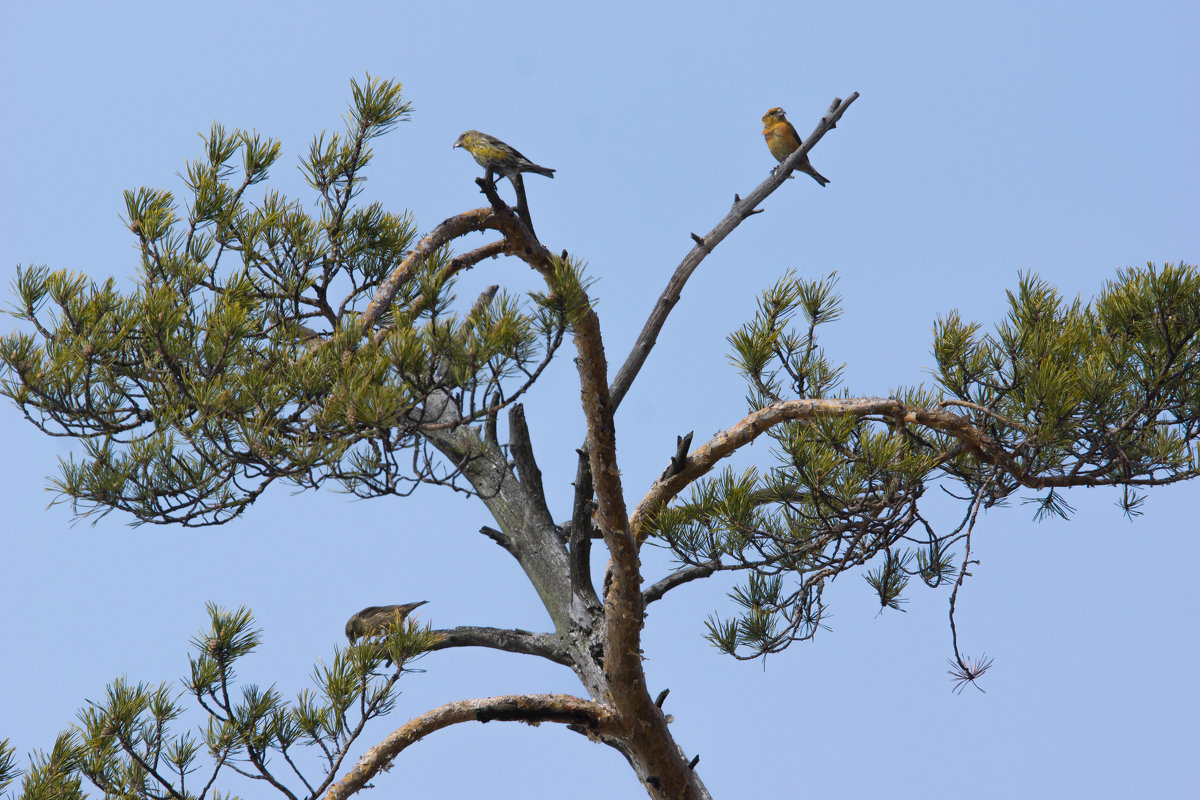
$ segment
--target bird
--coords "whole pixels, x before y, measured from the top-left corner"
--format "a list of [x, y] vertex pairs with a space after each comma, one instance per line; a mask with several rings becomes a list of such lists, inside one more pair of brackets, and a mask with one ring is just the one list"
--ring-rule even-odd
[[351, 617], [346, 623], [345, 633], [352, 645], [360, 638], [385, 635], [393, 621], [403, 620], [411, 611], [429, 601], [420, 601], [401, 605], [371, 606], [363, 609]]
[[[786, 118], [785, 111], [779, 106], [768, 110], [762, 119], [764, 125], [763, 134], [770, 152], [779, 162], [783, 161], [803, 144], [793, 125]], [[822, 187], [830, 182], [812, 167], [806, 155], [796, 168], [814, 178]]]
[[487, 170], [487, 180], [491, 183], [493, 172], [510, 179], [515, 185], [521, 172], [533, 172], [553, 179], [556, 170], [535, 164], [511, 146], [496, 138], [476, 130], [467, 130], [459, 136], [453, 147], [461, 147], [471, 154], [475, 161]]

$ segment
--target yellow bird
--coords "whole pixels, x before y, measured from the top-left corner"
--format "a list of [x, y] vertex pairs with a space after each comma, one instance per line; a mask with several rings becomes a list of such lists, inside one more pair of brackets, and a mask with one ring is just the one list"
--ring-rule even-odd
[[[779, 106], [768, 110], [762, 119], [764, 125], [763, 134], [770, 152], [779, 162], [783, 161], [803, 144], [793, 125], [786, 118], [785, 111]], [[816, 171], [805, 155], [796, 169], [810, 175], [823, 187], [830, 181]]]
[[535, 164], [514, 148], [498, 139], [475, 130], [468, 130], [460, 135], [454, 144], [455, 148], [461, 147], [471, 154], [476, 161], [487, 170], [487, 179], [491, 181], [493, 171], [516, 182], [514, 177], [523, 172], [534, 172], [552, 178], [556, 170]]

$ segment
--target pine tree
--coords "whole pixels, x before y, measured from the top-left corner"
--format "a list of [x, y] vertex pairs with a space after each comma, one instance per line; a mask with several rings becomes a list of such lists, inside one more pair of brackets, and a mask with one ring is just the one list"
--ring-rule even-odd
[[[486, 180], [478, 181], [490, 205], [453, 216], [421, 236], [412, 215], [356, 203], [375, 141], [411, 114], [398, 83], [372, 79], [355, 84], [345, 134], [316, 137], [301, 165], [318, 211], [269, 189], [260, 203], [249, 198], [281, 155], [279, 142], [215, 125], [206, 139], [206, 157], [185, 169], [186, 203], [165, 191], [146, 188], [126, 193], [127, 223], [141, 253], [133, 290], [42, 266], [18, 271], [16, 313], [26, 327], [0, 341], [4, 393], [46, 434], [77, 438], [83, 450], [64, 464], [53, 485], [81, 517], [123, 511], [138, 523], [217, 526], [243, 514], [276, 481], [311, 490], [331, 483], [365, 499], [407, 494], [421, 484], [453, 488], [485, 504], [496, 524], [481, 531], [518, 561], [555, 625], [549, 633], [467, 627], [438, 630], [398, 614], [384, 634], [352, 642], [314, 672], [315, 689], [288, 701], [275, 689], [236, 685], [235, 665], [260, 642], [249, 611], [209, 607], [210, 626], [196, 637], [186, 689], [211, 720], [197, 737], [170, 729], [183, 707], [172, 688], [115, 681], [25, 776], [28, 796], [80, 796], [84, 778], [108, 794], [145, 797], [214, 795], [223, 769], [259, 777], [290, 797], [346, 797], [377, 778], [407, 746], [445, 726], [469, 720], [561, 723], [624, 754], [652, 798], [708, 797], [691, 759], [676, 741], [642, 671], [640, 636], [647, 608], [676, 587], [726, 571], [738, 573], [737, 615], [708, 620], [708, 640], [735, 659], [758, 659], [816, 635], [826, 614], [823, 589], [839, 575], [860, 571], [885, 608], [898, 608], [913, 578], [956, 597], [971, 564], [971, 540], [979, 512], [1032, 492], [1040, 515], [1069, 515], [1069, 487], [1119, 486], [1125, 513], [1136, 514], [1147, 489], [1200, 475], [1200, 270], [1183, 264], [1121, 270], [1090, 303], [1066, 302], [1043, 279], [1027, 274], [1008, 298], [1009, 315], [992, 333], [951, 313], [935, 325], [935, 382], [878, 397], [852, 395], [841, 383], [842, 368], [821, 347], [820, 332], [841, 313], [833, 274], [813, 281], [789, 273], [762, 293], [755, 316], [729, 337], [733, 360], [747, 384], [747, 415], [694, 448], [688, 433], [648, 492], [627, 495], [618, 465], [614, 413], [632, 386], [690, 275], [716, 246], [781, 185], [857, 97], [837, 99], [802, 146], [709, 232], [680, 263], [625, 362], [611, 380], [600, 322], [582, 260], [550, 251]], [[450, 647], [487, 647], [549, 660], [576, 672], [582, 695], [519, 695], [453, 702], [416, 716], [351, 765], [344, 760], [368, 721], [394, 709], [398, 682], [422, 653]], [[570, 517], [551, 513], [521, 402], [565, 344], [573, 351], [588, 436], [581, 442]], [[474, 299], [454, 296], [458, 274], [498, 255], [522, 260], [544, 287], [520, 294], [492, 287]], [[961, 524], [939, 531], [920, 510], [928, 488], [943, 487], [961, 503]], [[681, 567], [652, 584], [641, 579], [638, 553], [646, 544], [669, 548]], [[770, 441], [771, 465], [735, 471], [727, 460], [762, 435]], [[952, 666], [960, 686], [975, 682], [991, 662], [961, 654], [954, 638]], [[495, 241], [455, 254], [455, 242], [474, 232], [494, 232]], [[0, 743], [0, 787], [17, 773], [10, 748]], [[609, 565], [599, 582], [590, 567], [593, 543], [605, 548]]]

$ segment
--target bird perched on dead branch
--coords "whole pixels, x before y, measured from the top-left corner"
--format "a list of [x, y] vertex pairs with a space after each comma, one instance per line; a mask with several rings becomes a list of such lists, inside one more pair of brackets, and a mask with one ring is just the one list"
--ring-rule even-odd
[[346, 624], [345, 629], [346, 636], [353, 645], [359, 638], [385, 635], [394, 621], [405, 619], [410, 612], [429, 601], [421, 601], [400, 605], [374, 606], [365, 608], [351, 617]]
[[[786, 118], [785, 111], [779, 106], [768, 110], [762, 119], [764, 125], [763, 134], [770, 152], [779, 162], [783, 161], [803, 144], [793, 125]], [[796, 168], [814, 178], [822, 187], [830, 182], [812, 167], [806, 155]]]
[[475, 130], [468, 130], [460, 135], [453, 146], [463, 148], [472, 155], [477, 162], [486, 169], [485, 179], [486, 183], [494, 186], [494, 173], [509, 178], [517, 194], [517, 212], [532, 234], [534, 229], [523, 184], [522, 172], [534, 172], [553, 179], [555, 170], [535, 164], [514, 148], [494, 137]]
[[492, 182], [494, 172], [515, 182], [515, 177], [524, 172], [534, 172], [553, 179], [556, 170], [537, 165], [524, 156], [514, 148], [494, 137], [475, 130], [468, 130], [460, 135], [453, 146], [463, 148], [472, 155], [475, 160], [487, 170], [487, 181]]

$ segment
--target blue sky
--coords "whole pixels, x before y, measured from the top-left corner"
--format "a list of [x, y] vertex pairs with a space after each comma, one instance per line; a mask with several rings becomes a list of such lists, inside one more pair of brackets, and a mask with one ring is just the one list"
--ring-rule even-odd
[[[145, 185], [174, 189], [214, 119], [283, 140], [271, 185], [309, 201], [295, 163], [319, 130], [340, 130], [351, 79], [369, 73], [401, 80], [416, 113], [378, 144], [365, 199], [413, 212], [424, 231], [451, 214], [481, 205], [474, 161], [450, 145], [468, 127], [497, 135], [558, 175], [526, 180], [540, 238], [588, 260], [611, 363], [622, 360], [665, 281], [691, 244], [771, 169], [758, 118], [778, 104], [806, 135], [835, 96], [862, 95], [810, 157], [832, 182], [825, 190], [802, 176], [775, 193], [697, 271], [617, 419], [623, 482], [633, 499], [660, 473], [679, 433], [695, 429], [698, 442], [743, 415], [743, 387], [727, 361], [724, 337], [752, 313], [757, 292], [790, 268], [812, 278], [837, 270], [846, 312], [824, 341], [854, 394], [879, 395], [928, 379], [932, 323], [951, 309], [991, 325], [1022, 270], [1039, 272], [1067, 297], [1090, 298], [1120, 267], [1200, 258], [1200, 8], [1194, 3], [827, 4], [610, 3], [579, 8], [516, 3], [24, 4], [6, 9], [3, 43], [0, 269], [11, 279], [18, 264], [46, 264], [126, 280], [137, 268], [131, 235], [121, 226], [122, 190]], [[651, 688], [670, 687], [675, 736], [692, 753], [713, 796], [932, 797], [1179, 796], [1194, 787], [1197, 634], [1195, 484], [1151, 492], [1144, 517], [1124, 519], [1107, 491], [1071, 492], [1074, 520], [1034, 523], [1027, 505], [987, 513], [975, 537], [980, 563], [958, 602], [962, 647], [997, 659], [981, 693], [950, 693], [945, 593], [913, 590], [906, 612], [876, 616], [877, 603], [858, 577], [832, 586], [833, 630], [764, 664], [731, 662], [702, 641], [704, 617], [729, 607], [721, 582], [690, 584], [652, 606], [644, 637]], [[44, 488], [70, 443], [41, 436], [10, 405], [0, 410], [5, 531], [0, 565], [0, 730], [23, 754], [42, 747], [116, 676], [155, 682], [185, 674], [187, 641], [205, 621], [204, 602], [252, 608], [266, 642], [241, 675], [293, 695], [339, 642], [346, 616], [365, 605], [429, 599], [422, 616], [443, 627], [470, 623], [544, 630], [547, 618], [513, 561], [475, 531], [489, 521], [480, 505], [430, 488], [407, 500], [354, 501], [333, 492], [295, 495], [276, 487], [241, 519], [220, 529], [130, 528], [119, 515], [77, 524]], [[378, 787], [419, 797], [625, 797], [642, 793], [620, 756], [555, 726], [471, 725], [440, 732], [406, 753]], [[523, 691], [578, 691], [571, 672], [508, 654], [458, 651], [431, 654], [375, 736], [446, 700]], [[526, 404], [534, 442], [557, 517], [567, 516], [581, 423], [573, 365], [562, 357]], [[462, 282], [463, 298], [490, 283], [531, 287], [526, 267], [492, 262]], [[653, 581], [670, 563], [649, 552], [642, 574]]]

